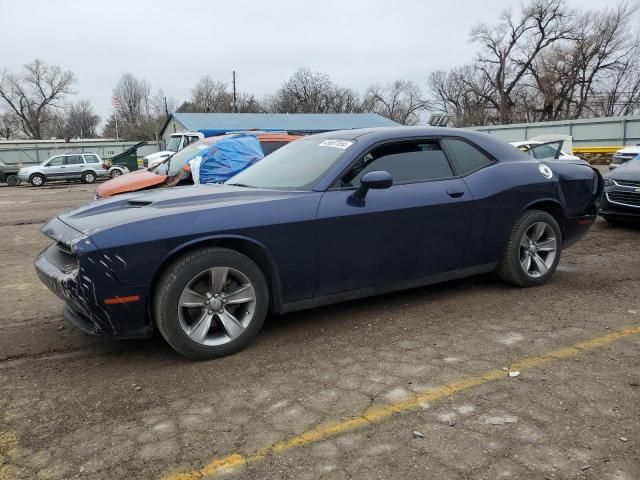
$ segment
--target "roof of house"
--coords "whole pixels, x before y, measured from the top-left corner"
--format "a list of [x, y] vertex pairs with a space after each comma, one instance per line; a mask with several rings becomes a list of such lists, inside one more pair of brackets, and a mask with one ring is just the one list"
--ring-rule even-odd
[[173, 113], [172, 116], [186, 129], [192, 131], [206, 130], [227, 131], [256, 129], [309, 132], [319, 132], [359, 128], [390, 126], [399, 125], [393, 121], [374, 113], [316, 114], [309, 114], [297, 113], [291, 114], [281, 113], [277, 114], [255, 113]]

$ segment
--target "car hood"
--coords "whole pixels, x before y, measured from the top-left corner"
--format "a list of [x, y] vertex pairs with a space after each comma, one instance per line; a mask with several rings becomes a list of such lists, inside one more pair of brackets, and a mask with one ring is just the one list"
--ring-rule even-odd
[[614, 180], [621, 180], [640, 181], [640, 160], [634, 159], [623, 164], [619, 165], [616, 169], [609, 172], [606, 176]]
[[159, 175], [146, 169], [142, 169], [123, 175], [119, 176], [105, 182], [98, 187], [95, 194], [100, 198], [105, 198], [124, 193], [139, 191], [154, 187], [163, 184], [168, 177], [165, 175]]
[[153, 218], [192, 214], [199, 215], [206, 210], [208, 216], [212, 211], [240, 205], [254, 205], [309, 194], [309, 192], [279, 191], [229, 186], [220, 184], [209, 184], [170, 188], [120, 195], [113, 198], [98, 200], [61, 214], [58, 218], [69, 226], [83, 233], [87, 234], [117, 226]]

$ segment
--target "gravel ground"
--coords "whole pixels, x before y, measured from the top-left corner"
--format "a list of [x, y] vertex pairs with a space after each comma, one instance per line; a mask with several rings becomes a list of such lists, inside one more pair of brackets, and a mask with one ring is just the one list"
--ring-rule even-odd
[[[0, 406], [0, 480], [23, 478], [65, 479], [184, 478], [214, 477], [217, 459], [239, 459], [236, 467], [219, 472], [223, 478], [276, 478], [591, 479], [638, 480], [640, 471], [640, 330], [632, 331], [587, 350], [567, 350], [536, 365], [535, 359], [567, 346], [640, 325], [640, 228], [612, 228], [600, 220], [585, 239], [564, 253], [555, 277], [544, 287], [524, 290], [505, 285], [488, 275], [269, 319], [256, 342], [238, 355], [196, 364], [177, 355], [160, 340], [118, 342], [82, 335], [62, 320], [60, 301], [38, 282], [31, 263], [48, 242], [38, 231], [46, 218], [93, 198], [94, 186], [55, 185], [42, 187], [0, 187]], [[352, 421], [383, 405], [398, 406], [432, 389], [493, 370], [502, 371], [518, 361], [534, 364], [515, 377], [497, 376], [386, 417], [350, 427]], [[335, 421], [341, 431], [315, 437], [307, 432]], [[276, 444], [265, 458], [255, 453]]]

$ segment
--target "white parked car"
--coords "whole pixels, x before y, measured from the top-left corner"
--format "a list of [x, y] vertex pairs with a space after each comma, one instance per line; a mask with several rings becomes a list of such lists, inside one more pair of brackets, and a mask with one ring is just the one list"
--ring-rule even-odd
[[[528, 141], [510, 142], [510, 144], [530, 154], [538, 159], [551, 158], [555, 155], [555, 148], [551, 145], [545, 147], [541, 147], [533, 150], [530, 150], [533, 146], [548, 142], [536, 141], [538, 140], [526, 140]], [[558, 159], [563, 160], [581, 160], [580, 157], [570, 154], [562, 150]]]
[[143, 157], [143, 166], [146, 168], [151, 168], [157, 165], [178, 151], [204, 138], [203, 134], [199, 132], [179, 132], [171, 134], [166, 146], [166, 150], [157, 152]]
[[635, 146], [629, 146], [617, 151], [613, 156], [612, 161], [609, 167], [610, 170], [613, 170], [619, 166], [633, 159], [640, 159], [640, 143]]
[[21, 181], [29, 182], [33, 186], [43, 186], [47, 181], [56, 180], [80, 180], [85, 183], [94, 183], [98, 177], [109, 177], [109, 171], [103, 163], [99, 155], [92, 153], [84, 153], [80, 154], [70, 154], [56, 155], [35, 166], [23, 167], [18, 172], [18, 176]]

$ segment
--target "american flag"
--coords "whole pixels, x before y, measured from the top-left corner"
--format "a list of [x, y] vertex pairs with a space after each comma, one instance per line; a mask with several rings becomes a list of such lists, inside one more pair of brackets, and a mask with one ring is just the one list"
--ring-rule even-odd
[[121, 109], [121, 105], [120, 100], [118, 97], [114, 97], [112, 101], [112, 106], [113, 104], [114, 109], [119, 111]]

